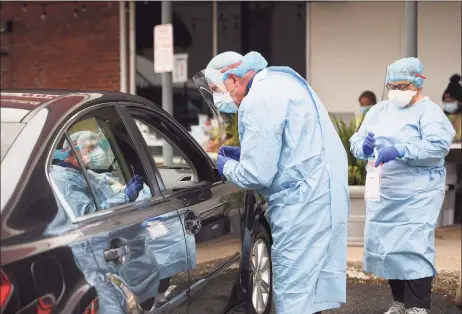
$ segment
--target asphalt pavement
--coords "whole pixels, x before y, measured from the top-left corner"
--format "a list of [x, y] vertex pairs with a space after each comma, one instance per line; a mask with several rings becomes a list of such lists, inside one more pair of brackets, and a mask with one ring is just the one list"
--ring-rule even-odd
[[[348, 283], [347, 288], [347, 303], [337, 309], [321, 312], [324, 314], [338, 314], [342, 313], [367, 314], [383, 314], [389, 306], [391, 302], [391, 295], [390, 290], [387, 286], [367, 283]], [[462, 310], [452, 305], [445, 295], [441, 293], [434, 293], [432, 297], [431, 314], [455, 314], [462, 313]], [[270, 314], [275, 314], [274, 309]]]

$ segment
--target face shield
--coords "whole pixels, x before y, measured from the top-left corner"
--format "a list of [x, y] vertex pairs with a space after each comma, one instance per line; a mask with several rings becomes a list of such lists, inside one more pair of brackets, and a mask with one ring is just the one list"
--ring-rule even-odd
[[216, 153], [221, 145], [235, 145], [238, 138], [237, 129], [237, 113], [238, 109], [225, 85], [223, 81], [223, 74], [220, 70], [206, 69], [195, 74], [192, 79], [195, 84], [213, 116], [215, 120], [211, 124], [207, 132], [209, 139], [206, 150], [210, 153]]
[[199, 90], [203, 98], [213, 115], [220, 125], [224, 128], [230, 125], [238, 110], [237, 106], [234, 102], [229, 91], [227, 90], [223, 80], [223, 74], [220, 70], [206, 69], [195, 74], [192, 79], [196, 86]]

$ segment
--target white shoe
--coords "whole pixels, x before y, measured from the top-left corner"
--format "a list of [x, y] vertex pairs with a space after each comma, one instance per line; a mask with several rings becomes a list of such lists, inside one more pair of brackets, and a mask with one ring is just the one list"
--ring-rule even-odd
[[384, 314], [403, 314], [407, 313], [405, 307], [403, 303], [396, 301], [394, 301], [392, 305]]
[[429, 310], [421, 308], [414, 308], [416, 307], [408, 309], [407, 309], [405, 313], [406, 314], [428, 314], [430, 313]]

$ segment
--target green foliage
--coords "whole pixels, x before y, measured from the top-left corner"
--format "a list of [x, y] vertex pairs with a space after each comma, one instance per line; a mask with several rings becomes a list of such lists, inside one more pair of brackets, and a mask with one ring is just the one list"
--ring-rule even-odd
[[238, 127], [238, 119], [237, 115], [234, 115], [231, 120], [229, 124], [225, 129], [226, 137], [225, 145], [232, 146], [240, 146], [239, 136]]
[[331, 116], [331, 119], [337, 131], [346, 151], [348, 159], [348, 181], [349, 185], [364, 185], [366, 176], [366, 162], [358, 160], [354, 157], [350, 150], [350, 139], [356, 131], [357, 129], [356, 121], [353, 118], [348, 125], [344, 121]]

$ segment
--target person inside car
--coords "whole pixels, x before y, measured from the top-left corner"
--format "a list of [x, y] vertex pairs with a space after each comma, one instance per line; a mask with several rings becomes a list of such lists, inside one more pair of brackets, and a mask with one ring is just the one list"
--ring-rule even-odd
[[73, 211], [75, 216], [78, 217], [96, 212], [97, 207], [89, 193], [89, 189], [78, 160], [75, 154], [79, 155], [80, 158], [86, 168], [89, 180], [100, 208], [105, 209], [151, 197], [150, 189], [143, 182], [143, 177], [139, 175], [134, 175], [127, 183], [124, 187], [108, 173], [98, 174], [91, 169], [100, 169], [109, 164], [104, 151], [98, 144], [96, 140], [97, 136], [96, 133], [88, 131], [80, 131], [72, 134], [70, 137], [74, 145], [74, 152], [66, 140], [62, 150], [55, 151], [54, 158], [59, 161], [51, 167], [51, 176], [55, 184], [56, 184]]

